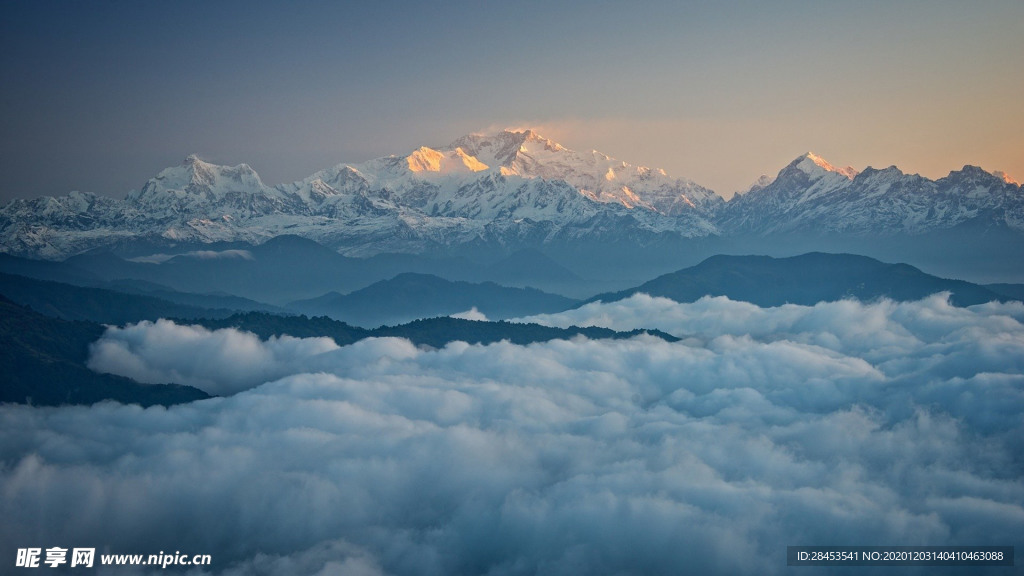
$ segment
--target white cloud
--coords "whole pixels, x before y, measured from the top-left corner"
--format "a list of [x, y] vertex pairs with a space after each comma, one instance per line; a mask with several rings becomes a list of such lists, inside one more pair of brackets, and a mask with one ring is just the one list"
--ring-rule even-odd
[[450, 315], [453, 318], [463, 319], [477, 321], [488, 321], [487, 317], [474, 306], [470, 310]]
[[146, 321], [122, 328], [109, 327], [103, 337], [91, 346], [88, 366], [95, 371], [113, 373], [129, 377], [143, 383], [176, 383], [194, 386], [212, 394], [229, 394], [253, 387], [262, 383], [302, 371], [321, 354], [339, 348], [331, 338], [311, 338], [301, 339], [288, 336], [274, 337], [264, 342], [253, 334], [231, 330], [210, 331], [198, 326], [181, 326], [167, 320], [159, 320], [155, 323]]
[[683, 305], [657, 299], [637, 298], [549, 317], [550, 323], [595, 319], [614, 328], [657, 327], [687, 338], [677, 344], [646, 336], [625, 340], [574, 339], [529, 345], [453, 343], [440, 350], [421, 349], [400, 338], [371, 339], [341, 348], [320, 340], [281, 339], [261, 342], [250, 335], [157, 323], [110, 330], [96, 346], [92, 360], [122, 373], [188, 377], [237, 394], [167, 409], [109, 405], [53, 409], [0, 406], [0, 539], [10, 547], [90, 544], [128, 553], [175, 549], [214, 554], [215, 570], [233, 574], [310, 573], [392, 574], [783, 573], [787, 544], [1024, 544], [1024, 435], [1024, 315], [1020, 306], [995, 304], [967, 309], [950, 308], [941, 297], [914, 303], [839, 303], [764, 309], [716, 298]]
[[204, 250], [200, 251], [193, 251], [183, 254], [184, 256], [207, 260], [226, 259], [233, 259], [254, 260], [254, 257], [250, 251], [238, 249], [229, 249], [231, 250], [215, 251]]
[[158, 253], [149, 255], [130, 258], [127, 260], [135, 262], [159, 264], [163, 263], [173, 258], [178, 257], [195, 258], [205, 260], [230, 259], [255, 260], [253, 255], [249, 250], [235, 249], [219, 251], [202, 250], [200, 251], [192, 251], [179, 254], [172, 254]]

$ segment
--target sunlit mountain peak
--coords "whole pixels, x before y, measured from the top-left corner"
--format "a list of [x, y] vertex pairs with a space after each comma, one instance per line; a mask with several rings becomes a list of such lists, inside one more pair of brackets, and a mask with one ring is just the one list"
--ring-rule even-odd
[[426, 172], [444, 174], [477, 172], [489, 169], [488, 165], [480, 161], [472, 155], [466, 153], [460, 146], [446, 153], [424, 146], [411, 153], [405, 160], [410, 171], [416, 173], [422, 173]]
[[673, 215], [691, 210], [696, 206], [722, 202], [721, 198], [712, 192], [688, 180], [670, 177], [664, 170], [630, 164], [597, 151], [580, 152], [567, 148], [532, 129], [507, 129], [492, 133], [473, 133], [457, 139], [442, 150], [461, 150], [503, 176], [563, 181], [578, 189], [581, 194], [599, 203], [616, 203], [631, 209], [638, 208]]
[[839, 169], [821, 157], [811, 152], [807, 152], [791, 164], [792, 165], [808, 174], [813, 174], [822, 171], [836, 173], [852, 180], [859, 172], [850, 166]]

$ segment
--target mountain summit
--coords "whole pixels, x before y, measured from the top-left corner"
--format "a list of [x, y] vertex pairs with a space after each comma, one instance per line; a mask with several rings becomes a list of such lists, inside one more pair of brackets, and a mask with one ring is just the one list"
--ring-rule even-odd
[[414, 173], [463, 174], [487, 170], [489, 166], [481, 162], [476, 158], [458, 147], [451, 151], [446, 153], [426, 147], [420, 147], [406, 158], [408, 169]]
[[689, 180], [669, 177], [664, 170], [629, 164], [596, 151], [584, 153], [573, 151], [531, 130], [517, 131], [506, 130], [492, 135], [473, 134], [459, 138], [448, 146], [446, 150], [463, 150], [502, 175], [565, 181], [594, 201], [605, 203], [618, 203], [628, 208], [638, 207], [668, 215], [674, 215], [699, 207], [710, 211], [722, 203], [722, 198], [712, 191]]
[[832, 173], [842, 175], [851, 181], [858, 173], [855, 169], [849, 166], [842, 168], [837, 168], [819, 156], [811, 152], [807, 152], [796, 159], [782, 171], [784, 173], [790, 170], [798, 170], [812, 177], [818, 177]]
[[191, 201], [201, 203], [222, 202], [231, 196], [251, 198], [266, 195], [269, 191], [256, 172], [245, 163], [232, 167], [220, 166], [205, 162], [192, 153], [178, 166], [165, 169], [145, 184], [140, 191], [131, 193], [128, 197], [129, 203], [144, 205], [150, 208], [161, 208], [182, 209], [177, 205]]

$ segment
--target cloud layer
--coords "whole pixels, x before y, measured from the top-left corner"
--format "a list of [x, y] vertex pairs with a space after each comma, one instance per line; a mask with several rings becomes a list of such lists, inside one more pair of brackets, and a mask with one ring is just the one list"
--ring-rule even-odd
[[321, 339], [260, 340], [232, 330], [214, 331], [162, 322], [110, 329], [94, 348], [93, 367], [156, 381], [186, 381], [236, 395], [165, 409], [112, 405], [52, 409], [0, 406], [1, 539], [12, 551], [19, 546], [107, 546], [112, 552], [149, 553], [172, 549], [214, 555], [213, 571], [234, 574], [318, 573], [385, 574], [783, 573], [786, 545], [1024, 544], [1024, 423], [1024, 308], [1016, 303], [954, 309], [941, 296], [914, 303], [838, 303], [765, 309], [716, 297], [685, 304], [639, 296], [544, 318], [547, 323], [599, 324], [619, 329], [660, 328], [685, 338], [676, 344], [653, 338], [555, 341], [527, 346], [451, 344], [440, 350], [420, 349], [401, 339], [371, 339], [341, 348]]

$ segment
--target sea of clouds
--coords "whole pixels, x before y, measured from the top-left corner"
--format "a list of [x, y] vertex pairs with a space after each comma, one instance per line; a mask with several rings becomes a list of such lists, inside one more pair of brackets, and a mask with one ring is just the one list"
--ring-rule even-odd
[[627, 340], [562, 340], [530, 345], [453, 343], [441, 349], [419, 348], [400, 338], [369, 339], [341, 348], [326, 338], [261, 340], [250, 334], [157, 322], [110, 328], [93, 347], [89, 367], [143, 381], [188, 383], [223, 397], [165, 409], [112, 404], [66, 408], [0, 407], [0, 534], [5, 557], [19, 546], [88, 546], [117, 553], [189, 552], [213, 555], [211, 572], [233, 574], [783, 574], [787, 545], [1013, 545], [1024, 548], [1024, 304], [1010, 303], [955, 308], [941, 295], [910, 303], [848, 301], [767, 309], [718, 297], [687, 304], [639, 295], [623, 301], [526, 319], [554, 326], [599, 325], [621, 330], [653, 327], [683, 338], [674, 344], [646, 335]]

